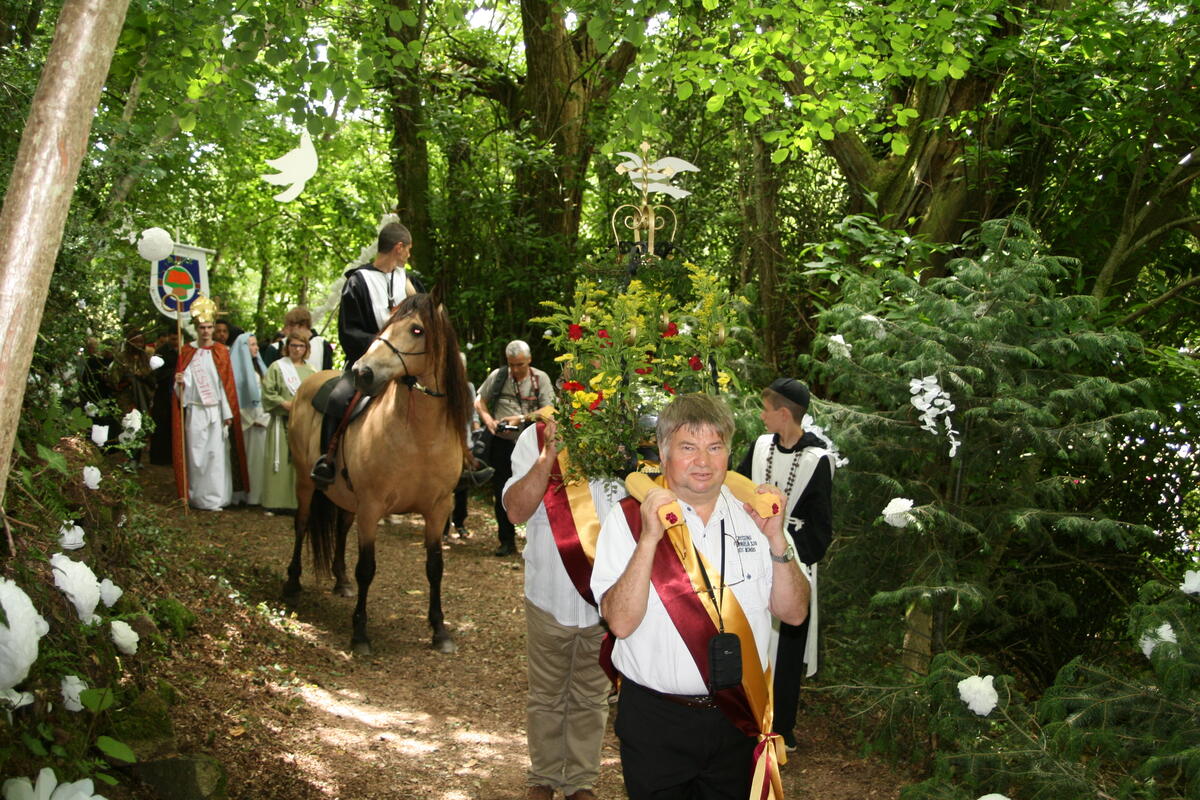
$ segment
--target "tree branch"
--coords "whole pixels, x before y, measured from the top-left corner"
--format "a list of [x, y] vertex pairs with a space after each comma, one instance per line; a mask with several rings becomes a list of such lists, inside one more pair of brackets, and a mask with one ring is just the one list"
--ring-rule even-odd
[[1125, 326], [1154, 310], [1190, 287], [1200, 285], [1200, 274], [1181, 282], [1174, 287], [1158, 297], [1153, 299], [1137, 310], [1118, 321], [1117, 326]]

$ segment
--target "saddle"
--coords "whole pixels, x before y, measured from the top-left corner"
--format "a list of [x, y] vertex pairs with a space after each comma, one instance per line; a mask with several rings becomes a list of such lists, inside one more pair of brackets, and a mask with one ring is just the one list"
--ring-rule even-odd
[[[327, 412], [330, 396], [336, 384], [340, 379], [340, 375], [327, 380], [312, 397], [311, 406], [323, 415]], [[363, 413], [373, 398], [373, 396], [363, 396], [350, 413], [348, 422], [354, 420]]]

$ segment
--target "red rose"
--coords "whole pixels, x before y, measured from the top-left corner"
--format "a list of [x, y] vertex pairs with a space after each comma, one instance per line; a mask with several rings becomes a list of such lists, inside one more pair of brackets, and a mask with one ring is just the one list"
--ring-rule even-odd
[[703, 369], [703, 363], [699, 356], [694, 355], [690, 357], [688, 362], [691, 369], [695, 371], [699, 371]]
[[779, 512], [779, 507], [778, 503], [773, 503], [772, 506], [772, 513], [774, 514], [778, 514]]
[[648, 366], [643, 366], [645, 367], [635, 368], [635, 373], [638, 374], [647, 375], [652, 373], [652, 367]]
[[670, 338], [678, 335], [679, 331], [676, 322], [670, 322], [664, 332], [661, 334], [662, 338]]
[[604, 398], [603, 391], [599, 391], [597, 394], [597, 398], [589, 405], [589, 411], [593, 411], [597, 409], [602, 402]]
[[597, 333], [598, 337], [604, 339], [610, 339], [611, 337], [606, 329], [600, 329]]
[[671, 387], [664, 381], [663, 387], [668, 393], [672, 395], [676, 393], [675, 389]]
[[583, 335], [583, 327], [573, 323], [569, 325], [568, 332], [568, 336], [572, 341], [581, 339]]
[[582, 383], [575, 381], [565, 381], [563, 384], [563, 391], [584, 391], [585, 387]]
[[666, 518], [669, 524], [674, 525], [678, 523], [678, 518], [676, 514], [672, 512], [667, 512]]

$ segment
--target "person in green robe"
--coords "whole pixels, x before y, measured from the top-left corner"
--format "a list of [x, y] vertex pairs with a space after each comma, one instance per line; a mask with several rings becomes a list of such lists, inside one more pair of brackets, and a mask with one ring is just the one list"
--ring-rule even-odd
[[287, 438], [287, 427], [293, 398], [302, 381], [315, 372], [306, 362], [310, 345], [304, 332], [298, 331], [289, 334], [285, 342], [286, 356], [273, 362], [268, 369], [262, 383], [262, 407], [272, 418], [268, 425], [261, 498], [260, 503], [268, 513], [292, 511], [296, 508], [295, 476]]

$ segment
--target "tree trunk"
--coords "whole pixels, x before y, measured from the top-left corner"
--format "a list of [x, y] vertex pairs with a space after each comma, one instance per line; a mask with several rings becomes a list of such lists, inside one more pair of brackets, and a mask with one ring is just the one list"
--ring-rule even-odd
[[780, 345], [783, 332], [791, 327], [783, 318], [778, 288], [782, 247], [777, 218], [780, 183], [778, 166], [771, 162], [769, 149], [757, 131], [750, 131], [750, 153], [748, 197], [744, 208], [748, 230], [747, 243], [749, 272], [757, 276], [764, 348], [764, 360], [774, 368], [778, 368]]
[[[445, 291], [436, 235], [431, 222], [429, 192], [429, 158], [424, 128], [425, 122], [422, 104], [421, 60], [413, 56], [411, 66], [398, 66], [386, 76], [392, 126], [392, 162], [397, 191], [397, 214], [413, 235], [412, 267], [426, 280], [428, 290], [434, 291], [435, 286]], [[396, 52], [411, 54], [411, 44], [420, 40], [426, 17], [426, 8], [423, 0], [389, 0], [389, 5], [397, 10], [414, 14], [417, 18], [417, 25], [402, 25], [398, 31], [391, 28], [386, 15], [383, 23], [387, 28], [387, 35], [396, 39], [400, 47]]]
[[25, 392], [26, 380], [57, 254], [96, 106], [126, 14], [128, 0], [66, 0], [59, 17], [55, 34], [21, 140], [0, 217], [0, 329], [6, 332], [0, 343], [0, 505], [4, 497], [15, 434]]
[[927, 676], [932, 655], [933, 635], [933, 616], [929, 601], [925, 599], [914, 600], [907, 610], [905, 616], [905, 630], [902, 647], [901, 664], [913, 678]]

